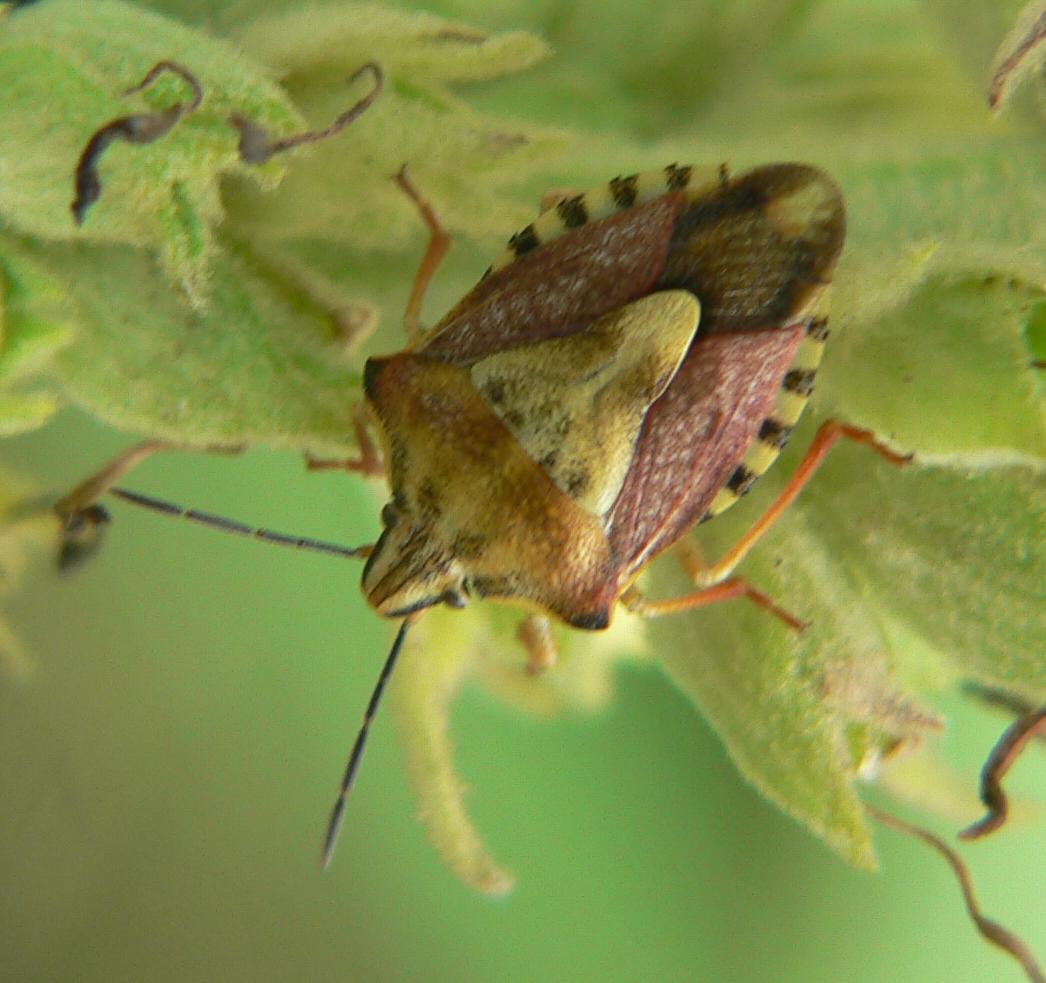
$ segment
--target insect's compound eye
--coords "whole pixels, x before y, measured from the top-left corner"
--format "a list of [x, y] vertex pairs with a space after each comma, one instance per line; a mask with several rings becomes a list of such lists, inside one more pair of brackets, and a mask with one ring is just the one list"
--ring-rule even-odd
[[388, 529], [394, 528], [399, 519], [399, 513], [393, 503], [389, 502], [384, 505], [381, 511], [380, 516], [382, 524]]
[[467, 601], [466, 596], [461, 590], [452, 588], [445, 591], [440, 600], [449, 607], [457, 609], [463, 609], [466, 605]]

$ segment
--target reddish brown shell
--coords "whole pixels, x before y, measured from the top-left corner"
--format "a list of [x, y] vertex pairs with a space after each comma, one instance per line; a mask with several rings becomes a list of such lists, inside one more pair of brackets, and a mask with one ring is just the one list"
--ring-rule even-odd
[[[839, 188], [816, 167], [777, 163], [731, 178], [719, 174], [696, 181], [690, 168], [670, 167], [661, 172], [616, 179], [606, 187], [563, 202], [512, 238], [505, 254], [449, 314], [405, 354], [419, 365], [440, 363], [466, 369], [487, 356], [540, 341], [571, 336], [632, 301], [668, 289], [686, 289], [700, 300], [699, 330], [665, 392], [651, 404], [636, 439], [623, 485], [611, 508], [599, 518], [607, 544], [598, 578], [584, 577], [570, 591], [560, 582], [556, 605], [549, 605], [536, 585], [543, 576], [555, 580], [572, 547], [559, 536], [554, 557], [540, 541], [522, 553], [519, 563], [538, 563], [544, 570], [506, 570], [503, 590], [479, 591], [533, 603], [580, 627], [603, 627], [620, 593], [651, 558], [680, 538], [694, 523], [723, 509], [753, 482], [779, 451], [808, 397], [824, 337], [823, 297], [843, 244], [846, 222]], [[495, 514], [519, 532], [514, 516], [517, 503], [487, 504], [488, 534]], [[562, 491], [542, 485], [542, 495], [559, 494], [564, 517], [575, 513], [578, 504]], [[757, 438], [768, 444], [752, 457]], [[393, 434], [391, 442], [403, 455], [402, 442]], [[541, 527], [529, 531], [537, 540], [545, 534]]]

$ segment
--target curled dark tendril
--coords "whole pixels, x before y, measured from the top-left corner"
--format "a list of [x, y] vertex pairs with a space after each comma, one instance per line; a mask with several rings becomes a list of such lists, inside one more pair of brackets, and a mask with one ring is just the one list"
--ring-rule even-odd
[[989, 107], [994, 111], [998, 110], [1002, 102], [1004, 92], [1011, 79], [1025, 60], [1031, 57], [1036, 47], [1046, 43], [1046, 11], [1043, 11], [1028, 27], [1023, 36], [1010, 53], [997, 68], [990, 83], [988, 94]]
[[960, 856], [939, 837], [927, 830], [909, 823], [897, 817], [866, 804], [865, 808], [870, 816], [880, 823], [921, 841], [944, 857], [958, 880], [968, 914], [981, 936], [1013, 957], [1020, 965], [1031, 983], [1046, 983], [1046, 976], [1025, 942], [1018, 936], [996, 922], [983, 915], [976, 896], [968, 868]]
[[307, 131], [287, 137], [273, 139], [265, 128], [239, 114], [230, 115], [229, 122], [240, 134], [239, 151], [241, 159], [247, 164], [263, 164], [275, 155], [302, 145], [322, 141], [339, 133], [359, 117], [376, 100], [384, 85], [384, 73], [376, 62], [368, 62], [359, 68], [348, 80], [351, 85], [365, 73], [370, 73], [374, 79], [371, 90], [324, 129]]
[[977, 839], [995, 831], [1005, 823], [1009, 809], [1007, 797], [1002, 787], [1002, 780], [1029, 742], [1037, 735], [1046, 735], [1046, 706], [1026, 712], [1008, 728], [992, 750], [982, 770], [981, 779], [981, 798], [989, 812], [980, 820], [959, 833], [960, 838], [967, 840]]
[[961, 684], [962, 691], [966, 694], [977, 699], [987, 706], [1005, 711], [1014, 716], [1020, 716], [1028, 713], [1035, 709], [1035, 704], [1010, 690], [985, 684], [974, 680], [966, 680]]
[[[182, 118], [198, 109], [203, 99], [203, 88], [196, 76], [185, 67], [173, 61], [161, 61], [150, 70], [140, 83], [124, 92], [125, 96], [139, 92], [151, 85], [159, 75], [168, 72], [178, 75], [191, 87], [193, 94], [190, 100], [153, 113], [132, 114], [112, 120], [93, 134], [82, 152], [75, 173], [75, 198], [70, 208], [75, 222], [81, 226], [88, 210], [100, 197], [102, 186], [98, 173], [99, 160], [110, 144], [117, 140], [139, 145], [151, 143], [168, 133]], [[255, 165], [264, 163], [275, 155], [302, 145], [321, 141], [338, 134], [362, 114], [376, 99], [384, 86], [384, 75], [378, 63], [367, 62], [349, 78], [350, 84], [368, 72], [374, 77], [371, 90], [324, 129], [308, 131], [274, 140], [265, 128], [239, 114], [230, 115], [229, 124], [239, 132], [239, 156], [244, 163]]]
[[110, 144], [117, 140], [139, 145], [151, 143], [165, 135], [185, 116], [196, 110], [202, 102], [203, 90], [197, 78], [187, 69], [175, 62], [161, 61], [151, 68], [141, 82], [125, 91], [123, 95], [132, 95], [150, 86], [161, 74], [168, 72], [178, 75], [191, 87], [193, 95], [190, 101], [177, 103], [166, 109], [151, 113], [132, 114], [112, 120], [93, 134], [84, 148], [75, 171], [75, 198], [71, 205], [72, 216], [77, 225], [82, 225], [88, 209], [100, 198], [102, 186], [98, 173], [99, 160]]

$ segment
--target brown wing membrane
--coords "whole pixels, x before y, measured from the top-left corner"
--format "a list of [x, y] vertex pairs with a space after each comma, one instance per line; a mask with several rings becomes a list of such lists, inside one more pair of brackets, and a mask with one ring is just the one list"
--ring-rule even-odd
[[819, 169], [799, 164], [773, 164], [752, 170], [692, 198], [675, 223], [668, 261], [656, 288], [686, 288], [702, 302], [701, 334], [779, 327], [791, 323], [814, 294], [829, 282], [845, 238], [845, 212], [839, 187]]
[[618, 583], [624, 586], [649, 559], [671, 544], [702, 517], [743, 456], [761, 424], [773, 409], [780, 384], [804, 338], [805, 326], [801, 325], [735, 334], [715, 334], [698, 339], [668, 389], [648, 411], [623, 488], [607, 518], [607, 533], [614, 559], [621, 572]]
[[799, 164], [776, 164], [758, 168], [691, 196], [675, 222], [669, 255], [657, 288], [684, 288], [695, 294], [702, 305], [699, 335], [667, 391], [651, 407], [641, 431], [625, 483], [608, 517], [608, 535], [624, 586], [644, 563], [677, 539], [704, 514], [742, 460], [756, 433], [775, 405], [778, 391], [803, 339], [809, 317], [821, 304], [845, 238], [845, 212], [839, 187], [819, 169]]
[[675, 220], [685, 205], [685, 192], [673, 192], [575, 229], [520, 256], [508, 266], [487, 275], [423, 340], [418, 351], [433, 358], [462, 365], [522, 344], [571, 335], [583, 329], [604, 314], [649, 293], [664, 270]]

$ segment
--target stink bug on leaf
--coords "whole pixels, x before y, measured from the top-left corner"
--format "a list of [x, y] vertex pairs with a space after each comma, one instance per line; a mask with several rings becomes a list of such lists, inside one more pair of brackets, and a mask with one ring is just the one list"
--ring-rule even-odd
[[[392, 494], [381, 514], [384, 529], [374, 546], [340, 552], [367, 557], [361, 588], [376, 612], [402, 621], [352, 751], [326, 837], [323, 860], [329, 860], [374, 713], [411, 624], [427, 608], [485, 598], [526, 608], [520, 633], [534, 670], [554, 660], [550, 619], [584, 630], [606, 629], [618, 604], [649, 617], [746, 596], [796, 630], [803, 625], [732, 571], [795, 497], [840, 437], [867, 444], [895, 465], [908, 462], [866, 431], [829, 420], [777, 500], [723, 558], [709, 566], [690, 566], [696, 589], [680, 598], [648, 600], [634, 584], [645, 567], [698, 523], [716, 516], [744, 495], [780, 453], [810, 396], [827, 333], [827, 293], [845, 236], [844, 205], [837, 184], [815, 167], [783, 162], [736, 175], [677, 166], [616, 179], [587, 193], [560, 197], [515, 236], [474, 288], [429, 331], [420, 331], [417, 320], [426, 288], [449, 243], [434, 213], [402, 172], [396, 178], [427, 224], [431, 236], [405, 318], [410, 342], [403, 351], [366, 362], [357, 460], [309, 465], [385, 474]], [[59, 503], [63, 516], [80, 516], [142, 454], [139, 447]], [[332, 551], [339, 548], [245, 527], [114, 489], [123, 499], [277, 542]]]

